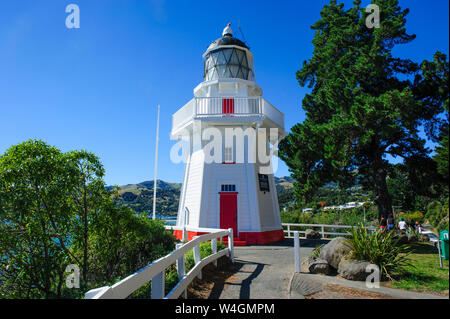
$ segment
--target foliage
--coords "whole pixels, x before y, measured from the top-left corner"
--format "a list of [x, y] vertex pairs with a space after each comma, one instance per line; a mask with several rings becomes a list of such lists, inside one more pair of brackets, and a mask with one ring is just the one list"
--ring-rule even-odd
[[413, 164], [411, 160], [409, 165], [401, 164], [392, 165], [389, 171], [387, 179], [387, 187], [390, 194], [392, 194], [392, 205], [396, 206], [408, 211], [419, 210], [425, 211], [426, 206], [430, 201], [438, 199], [444, 191], [446, 182], [438, 173], [436, 166], [432, 159], [428, 159]]
[[165, 255], [174, 249], [174, 238], [172, 234], [165, 230], [163, 222], [159, 220], [154, 221], [143, 215], [136, 216], [133, 211], [125, 207], [110, 205], [109, 209], [105, 210], [105, 214], [102, 214], [96, 222], [89, 240], [89, 246], [91, 247], [90, 262], [90, 269], [91, 281], [104, 284], [110, 284], [125, 277], [146, 266], [153, 261]]
[[[367, 29], [365, 22], [368, 13], [360, 5], [361, 1], [355, 1], [352, 8], [344, 11], [344, 5], [334, 0], [323, 7], [320, 20], [311, 27], [315, 32], [313, 57], [303, 63], [297, 75], [300, 86], [307, 86], [313, 90], [303, 98], [303, 109], [307, 112], [305, 121], [294, 126], [288, 136], [279, 145], [279, 155], [286, 163], [296, 180], [295, 195], [298, 202], [308, 202], [319, 187], [328, 182], [337, 182], [344, 188], [358, 176], [365, 189], [373, 191], [380, 215], [387, 216], [391, 211], [391, 196], [385, 183], [391, 165], [385, 157], [390, 156], [403, 158], [405, 164], [413, 170], [428, 162], [430, 150], [425, 147], [425, 139], [419, 135], [419, 127], [424, 124], [429, 137], [433, 137], [439, 126], [434, 125], [445, 111], [443, 105], [448, 98], [448, 61], [444, 54], [437, 52], [432, 60], [419, 64], [409, 60], [391, 56], [395, 45], [411, 42], [416, 36], [407, 34], [405, 26], [408, 9], [400, 9], [397, 0], [382, 0], [374, 1], [380, 8], [382, 15], [379, 28]], [[420, 186], [419, 180], [411, 179], [412, 183]]]
[[375, 206], [366, 207], [366, 220], [364, 223], [364, 208], [361, 207], [357, 208], [342, 210], [320, 211], [316, 213], [303, 213], [298, 210], [294, 210], [285, 212], [281, 212], [280, 216], [283, 223], [291, 223], [314, 224], [348, 225], [355, 226], [362, 223], [367, 224], [376, 224], [378, 214]]
[[449, 228], [449, 201], [448, 196], [444, 202], [434, 201], [429, 203], [425, 217], [432, 226], [434, 228], [439, 232], [446, 229], [447, 231]]
[[[62, 152], [56, 148], [38, 140], [31, 140], [11, 147], [0, 158], [0, 294], [6, 298], [78, 298], [91, 288], [96, 288], [106, 283], [112, 283], [120, 277], [131, 273], [174, 248], [174, 238], [170, 233], [166, 232], [161, 222], [150, 221], [142, 216], [135, 216], [133, 212], [127, 208], [115, 205], [113, 193], [107, 190], [103, 181], [104, 170], [99, 160], [94, 154], [84, 151]], [[79, 265], [81, 276], [81, 289], [66, 289], [65, 281], [68, 274], [64, 271], [69, 264]]]
[[[211, 243], [209, 242], [205, 242], [200, 244], [200, 256], [202, 259], [212, 254]], [[195, 265], [194, 257], [193, 254], [193, 250], [191, 250], [186, 253], [185, 258], [185, 262], [186, 272], [187, 272], [192, 269]], [[217, 243], [217, 251], [219, 251], [227, 247], [226, 245], [219, 241]]]
[[361, 227], [355, 227], [351, 229], [351, 236], [348, 242], [349, 246], [351, 249], [351, 258], [357, 260], [364, 260], [376, 265], [380, 268], [381, 275], [386, 277], [392, 279], [392, 274], [399, 271], [404, 267], [408, 265], [407, 259], [406, 259], [409, 253], [410, 247], [406, 245], [398, 245], [398, 239], [394, 239], [393, 232], [377, 231], [371, 232], [365, 228]]
[[320, 257], [321, 247], [322, 246], [317, 246], [312, 252], [312, 256], [316, 258], [319, 258]]

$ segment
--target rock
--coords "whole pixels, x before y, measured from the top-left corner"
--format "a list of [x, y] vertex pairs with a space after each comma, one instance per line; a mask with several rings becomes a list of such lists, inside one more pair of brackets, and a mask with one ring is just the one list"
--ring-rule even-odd
[[305, 273], [310, 273], [309, 268], [314, 261], [316, 259], [312, 256], [308, 256], [308, 257], [302, 259], [300, 265], [300, 272]]
[[302, 273], [323, 274], [329, 274], [331, 270], [329, 265], [327, 261], [323, 259], [312, 257], [314, 256], [309, 256], [302, 261], [300, 266], [300, 270]]
[[311, 229], [307, 229], [305, 233], [306, 239], [321, 239], [321, 235], [320, 233], [316, 231]]
[[329, 265], [327, 261], [322, 259], [317, 259], [310, 265], [309, 269], [310, 273], [317, 274], [323, 274], [327, 275], [329, 274], [331, 270]]
[[337, 237], [339, 238], [335, 238], [321, 248], [320, 259], [325, 259], [332, 268], [338, 269], [339, 263], [343, 257], [351, 252], [351, 248], [347, 245], [348, 240], [342, 237]]
[[365, 281], [370, 272], [366, 272], [366, 267], [371, 264], [370, 262], [357, 260], [349, 260], [343, 257], [339, 264], [338, 269], [338, 273], [344, 278], [349, 280], [358, 281]]

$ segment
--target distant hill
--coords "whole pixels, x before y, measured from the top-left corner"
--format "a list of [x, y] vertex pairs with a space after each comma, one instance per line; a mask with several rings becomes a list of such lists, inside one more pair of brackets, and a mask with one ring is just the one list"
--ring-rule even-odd
[[[153, 191], [154, 181], [146, 181], [141, 183], [124, 185], [119, 187], [119, 203], [129, 207], [138, 213], [145, 212], [152, 213], [153, 199]], [[171, 183], [160, 180], [158, 180], [157, 186], [157, 213], [160, 215], [169, 216], [173, 216], [177, 214], [181, 187], [182, 183]], [[275, 177], [275, 182], [278, 194], [280, 196], [284, 199], [288, 195], [289, 199], [293, 189], [293, 185], [294, 179], [287, 176], [285, 177]]]
[[[154, 181], [147, 181], [137, 184], [130, 184], [119, 187], [119, 202], [122, 204], [131, 208], [138, 213], [145, 212], [152, 213], [153, 207], [153, 193]], [[159, 215], [172, 216], [177, 214], [181, 185], [181, 183], [169, 183], [164, 181], [158, 180], [157, 186], [157, 212]]]

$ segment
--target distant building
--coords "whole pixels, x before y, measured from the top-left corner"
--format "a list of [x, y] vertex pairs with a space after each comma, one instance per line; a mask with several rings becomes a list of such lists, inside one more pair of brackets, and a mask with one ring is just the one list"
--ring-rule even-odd
[[322, 209], [326, 210], [342, 210], [356, 208], [363, 206], [365, 202], [349, 202], [343, 205], [335, 206], [327, 206]]

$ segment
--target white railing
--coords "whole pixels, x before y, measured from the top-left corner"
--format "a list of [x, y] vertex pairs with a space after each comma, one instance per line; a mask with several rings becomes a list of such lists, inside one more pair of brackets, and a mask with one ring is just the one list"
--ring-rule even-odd
[[186, 123], [192, 119], [194, 115], [196, 105], [196, 101], [197, 100], [193, 99], [190, 101], [175, 113], [172, 117], [172, 130], [180, 128]]
[[[321, 239], [333, 239], [325, 236], [327, 235], [338, 236], [347, 236], [352, 235], [348, 232], [343, 232], [325, 231], [325, 229], [332, 229], [330, 230], [339, 229], [349, 229], [354, 228], [360, 226], [338, 225], [316, 224], [306, 224], [286, 223], [282, 223], [283, 229], [286, 234], [285, 238], [294, 238], [294, 234], [296, 231], [300, 234], [306, 234], [306, 230], [294, 230], [290, 227], [305, 227], [316, 228], [320, 228]], [[368, 227], [364, 227], [371, 231], [376, 230], [372, 225]], [[304, 239], [307, 237], [305, 236], [299, 237]]]
[[262, 97], [262, 113], [271, 120], [279, 126], [284, 128], [284, 114], [281, 112], [271, 104], [264, 99]]
[[[183, 127], [184, 124], [195, 118], [210, 117], [235, 117], [264, 116], [280, 127], [284, 128], [284, 114], [282, 113], [271, 104], [261, 97], [196, 97], [190, 101], [172, 116], [172, 132]], [[233, 100], [232, 102], [226, 101], [226, 99]]]
[[[186, 298], [186, 289], [195, 277], [201, 278], [201, 271], [203, 267], [212, 262], [216, 263], [217, 259], [223, 256], [228, 256], [233, 263], [233, 228], [227, 230], [198, 228], [194, 231], [211, 233], [194, 237], [192, 240], [184, 244], [177, 244], [176, 250], [169, 254], [157, 260], [124, 279], [113, 285], [99, 288], [88, 291], [85, 295], [85, 299], [124, 299], [146, 284], [151, 281], [151, 299], [176, 299], [183, 294]], [[165, 270], [173, 264], [176, 264], [178, 276], [178, 284], [165, 296]], [[187, 274], [185, 267], [185, 253], [192, 249], [193, 251], [195, 265]], [[211, 241], [212, 254], [202, 259], [200, 256], [200, 243]], [[228, 247], [217, 252], [217, 238], [228, 237]], [[177, 226], [165, 226], [169, 229], [177, 229]]]
[[[261, 97], [229, 97], [231, 98], [223, 97], [196, 97], [196, 116], [203, 116], [205, 115], [210, 116], [219, 115], [217, 116], [230, 115], [237, 116], [248, 115], [261, 115]], [[227, 114], [232, 108], [232, 114]], [[227, 100], [229, 101], [227, 106]], [[228, 112], [226, 110], [228, 107]]]

